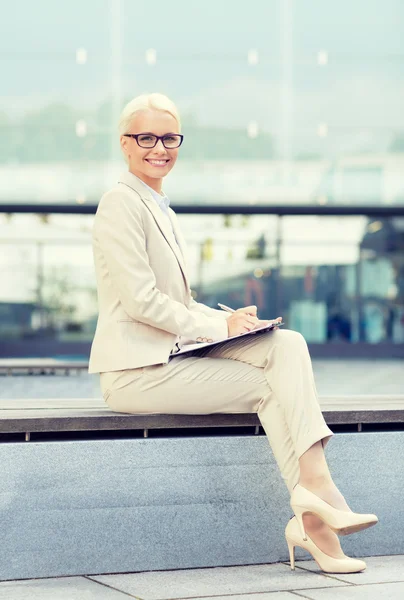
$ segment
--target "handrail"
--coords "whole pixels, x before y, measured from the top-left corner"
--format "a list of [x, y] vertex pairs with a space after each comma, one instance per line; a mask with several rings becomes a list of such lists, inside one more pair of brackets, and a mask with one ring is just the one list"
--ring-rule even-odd
[[[361, 216], [365, 215], [375, 217], [404, 216], [404, 205], [329, 205], [307, 204], [303, 205], [265, 204], [204, 204], [201, 200], [201, 204], [171, 204], [177, 214], [243, 214], [247, 215], [262, 214], [274, 214], [282, 216], [312, 215], [317, 216]], [[0, 203], [0, 213], [14, 214], [23, 213], [50, 214], [95, 214], [98, 204], [94, 203], [77, 204], [76, 202], [68, 203], [43, 203], [25, 202], [23, 203]]]

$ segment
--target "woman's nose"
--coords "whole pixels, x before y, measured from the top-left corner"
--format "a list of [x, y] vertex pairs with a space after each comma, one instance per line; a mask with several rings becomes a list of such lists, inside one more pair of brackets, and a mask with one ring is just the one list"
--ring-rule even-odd
[[158, 140], [156, 146], [155, 145], [154, 149], [165, 153], [166, 151], [165, 146], [164, 148], [163, 142], [162, 140]]

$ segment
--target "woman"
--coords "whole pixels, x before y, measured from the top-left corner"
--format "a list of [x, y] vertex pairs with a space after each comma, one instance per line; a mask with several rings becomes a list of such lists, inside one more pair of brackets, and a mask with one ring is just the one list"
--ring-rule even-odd
[[94, 222], [93, 247], [98, 291], [99, 317], [91, 351], [89, 373], [99, 372], [104, 399], [113, 411], [131, 413], [177, 413], [196, 414], [257, 412], [291, 496], [291, 505], [295, 515], [287, 524], [285, 532], [293, 569], [295, 545], [307, 549], [325, 572], [357, 572], [367, 567], [363, 561], [347, 557], [342, 551], [337, 534], [347, 534], [374, 525], [378, 517], [353, 513], [332, 480], [324, 455], [324, 448], [333, 434], [324, 421], [318, 402], [310, 357], [305, 339], [297, 331], [276, 329], [260, 336], [245, 337], [176, 357], [171, 355], [185, 342], [222, 340], [252, 329], [260, 323], [255, 306], [244, 307], [230, 314], [193, 301], [185, 260], [185, 243], [176, 217], [162, 188], [163, 179], [175, 165], [182, 140], [180, 119], [174, 104], [163, 94], [138, 96], [124, 107], [119, 126], [121, 148], [128, 167], [115, 186], [101, 197]]

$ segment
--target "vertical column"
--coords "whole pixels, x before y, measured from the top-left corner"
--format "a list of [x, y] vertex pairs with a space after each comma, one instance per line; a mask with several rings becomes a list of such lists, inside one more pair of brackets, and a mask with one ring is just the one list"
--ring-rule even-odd
[[284, 298], [283, 290], [282, 269], [282, 258], [281, 260], [282, 252], [283, 230], [284, 223], [282, 215], [277, 215], [277, 230], [275, 246], [276, 250], [275, 252], [276, 262], [276, 271], [277, 275], [276, 280], [276, 299], [275, 314], [274, 318], [281, 316], [286, 320]]
[[121, 156], [117, 129], [119, 116], [122, 110], [122, 50], [123, 43], [122, 20], [122, 10], [123, 0], [110, 0], [111, 27], [110, 32], [111, 66], [111, 149], [110, 158], [112, 162], [121, 160]]
[[293, 146], [292, 142], [293, 134], [294, 101], [293, 78], [293, 58], [294, 54], [293, 35], [293, 0], [279, 0], [280, 4], [280, 20], [281, 36], [280, 40], [281, 46], [280, 50], [282, 75], [281, 84], [281, 126], [279, 150], [282, 163], [282, 183], [285, 188], [289, 186], [291, 170], [291, 164], [293, 153]]
[[[283, 202], [288, 203], [289, 196], [286, 192], [290, 189], [293, 154], [294, 103], [293, 74], [294, 45], [293, 40], [293, 14], [294, 0], [279, 0], [280, 12], [280, 23], [281, 33], [280, 42], [281, 68], [282, 72], [281, 81], [281, 123], [279, 152], [282, 163], [281, 176], [281, 184], [284, 189]], [[276, 299], [276, 316], [282, 315], [286, 319], [282, 279], [282, 272], [281, 253], [284, 221], [281, 215], [278, 215], [277, 226], [276, 253], [277, 282]]]

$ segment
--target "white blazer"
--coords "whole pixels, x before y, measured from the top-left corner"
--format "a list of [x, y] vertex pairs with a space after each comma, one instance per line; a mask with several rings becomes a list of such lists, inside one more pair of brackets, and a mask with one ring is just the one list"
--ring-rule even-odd
[[98, 298], [99, 314], [94, 338], [92, 343], [88, 373], [94, 373], [130, 369], [155, 364], [167, 363], [176, 341], [181, 337], [183, 341], [214, 341], [228, 338], [227, 319], [229, 314], [194, 301], [191, 295], [185, 257], [185, 243], [174, 211], [169, 207], [169, 214], [180, 248], [178, 246], [169, 222], [150, 192], [131, 172], [125, 172], [114, 187], [101, 197], [94, 220], [92, 239]]

